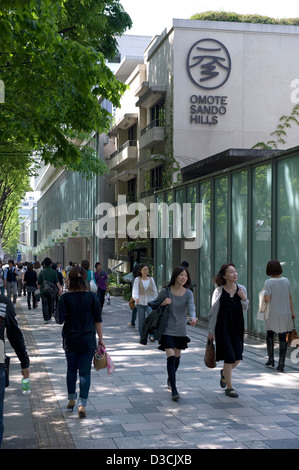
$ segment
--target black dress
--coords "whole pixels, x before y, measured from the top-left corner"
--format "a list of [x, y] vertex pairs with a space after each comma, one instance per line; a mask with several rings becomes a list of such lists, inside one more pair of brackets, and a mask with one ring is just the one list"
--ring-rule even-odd
[[239, 360], [242, 360], [242, 356], [244, 344], [244, 320], [241, 299], [237, 293], [239, 288], [237, 285], [237, 291], [232, 298], [229, 293], [223, 289], [220, 299], [220, 304], [215, 331], [216, 353], [216, 361], [220, 361], [224, 360], [225, 363], [233, 363]]

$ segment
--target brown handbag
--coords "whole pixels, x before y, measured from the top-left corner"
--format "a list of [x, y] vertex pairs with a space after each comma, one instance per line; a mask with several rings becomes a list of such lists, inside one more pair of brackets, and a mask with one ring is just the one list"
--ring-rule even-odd
[[135, 302], [132, 296], [129, 302], [129, 305], [132, 310], [134, 310], [135, 306]]
[[216, 366], [216, 357], [214, 344], [212, 340], [207, 339], [205, 354], [204, 358], [204, 362], [207, 367], [211, 368], [215, 368]]
[[[297, 332], [295, 328], [295, 321], [293, 327], [293, 328], [291, 332], [288, 335], [288, 337], [287, 342], [290, 347], [291, 345], [293, 340], [295, 340], [299, 339]], [[297, 344], [294, 346], [296, 347], [299, 345]]]

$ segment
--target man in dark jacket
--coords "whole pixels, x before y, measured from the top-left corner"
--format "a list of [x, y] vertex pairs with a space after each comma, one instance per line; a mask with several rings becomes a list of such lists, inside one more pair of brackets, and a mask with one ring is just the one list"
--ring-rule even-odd
[[29, 378], [29, 359], [23, 335], [18, 325], [14, 308], [12, 302], [6, 297], [0, 294], [0, 449], [2, 442], [4, 428], [3, 425], [3, 409], [5, 390], [5, 345], [4, 341], [5, 335], [5, 328], [7, 337], [12, 347], [15, 351], [20, 361], [22, 370], [22, 374], [24, 378]]
[[[44, 260], [44, 265], [43, 269], [39, 272], [38, 279], [38, 287], [40, 290], [41, 299], [42, 303], [42, 310], [45, 324], [49, 322], [54, 312], [54, 304], [56, 295], [62, 292], [58, 277], [57, 271], [51, 268], [52, 263], [50, 258], [46, 257]], [[57, 287], [57, 289], [52, 295], [44, 293], [44, 280], [51, 282], [50, 283]]]

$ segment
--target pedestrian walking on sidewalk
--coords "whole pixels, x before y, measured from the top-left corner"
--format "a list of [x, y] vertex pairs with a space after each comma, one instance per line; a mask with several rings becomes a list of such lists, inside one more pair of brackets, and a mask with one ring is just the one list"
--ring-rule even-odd
[[[86, 407], [90, 386], [90, 382], [91, 366], [95, 351], [99, 345], [105, 348], [103, 340], [101, 309], [97, 295], [89, 290], [86, 284], [87, 273], [86, 269], [79, 267], [73, 267], [69, 273], [69, 291], [65, 293], [61, 296], [55, 316], [56, 322], [63, 325], [62, 334], [63, 342], [67, 363], [67, 374], [66, 378], [68, 395], [69, 402], [67, 408], [73, 410], [77, 396], [76, 389], [77, 374], [79, 370], [79, 386], [78, 415], [80, 419], [86, 416]], [[96, 332], [99, 338], [98, 345], [96, 343]]]
[[4, 271], [2, 267], [3, 265], [0, 261], [0, 291], [1, 295], [4, 295], [5, 286], [4, 285]]
[[13, 260], [9, 260], [8, 263], [8, 268], [7, 266], [4, 272], [4, 283], [5, 287], [7, 290], [7, 296], [10, 301], [11, 299], [11, 294], [13, 294], [13, 304], [16, 305], [17, 295], [17, 279], [19, 275], [19, 271], [15, 264]]
[[[135, 324], [137, 315], [137, 308], [135, 302], [134, 303], [134, 308], [132, 309], [131, 320], [128, 324], [129, 327], [135, 328]], [[134, 280], [130, 283], [131, 285], [131, 290], [132, 292], [134, 282], [137, 276], [138, 276], [140, 265], [135, 261], [132, 273], [133, 279]]]
[[37, 307], [37, 304], [35, 296], [35, 292], [37, 289], [37, 275], [35, 271], [33, 269], [33, 264], [29, 261], [26, 272], [24, 274], [24, 283], [26, 287], [27, 295], [27, 299], [28, 309], [31, 310], [31, 295], [32, 297], [32, 307], [35, 308]]
[[83, 260], [81, 263], [81, 267], [85, 269], [87, 271], [87, 275], [86, 282], [88, 290], [90, 290], [90, 283], [93, 278], [93, 271], [89, 268], [90, 266], [90, 264], [88, 260]]
[[[152, 310], [148, 303], [157, 297], [157, 288], [155, 282], [153, 278], [149, 276], [149, 267], [145, 264], [141, 263], [139, 267], [138, 275], [135, 280], [133, 285], [132, 294], [137, 309], [138, 319], [139, 333], [141, 338], [146, 315], [148, 315]], [[150, 337], [150, 341], [154, 341], [153, 337]]]
[[239, 363], [243, 359], [244, 337], [244, 318], [243, 314], [248, 308], [247, 292], [245, 287], [237, 283], [238, 275], [233, 262], [222, 265], [214, 280], [217, 287], [214, 291], [212, 298], [212, 306], [208, 316], [209, 321], [208, 328], [209, 333], [208, 338], [216, 343], [216, 361], [224, 361], [223, 369], [219, 372], [221, 376], [220, 383], [221, 388], [226, 388], [225, 392], [228, 397], [238, 397], [238, 393], [234, 389], [232, 385], [232, 371]]
[[[158, 349], [166, 352], [168, 377], [167, 384], [171, 390], [172, 396], [172, 400], [176, 401], [180, 398], [176, 386], [176, 373], [180, 363], [181, 351], [187, 349], [190, 339], [187, 335], [187, 311], [192, 319], [188, 323], [194, 327], [197, 321], [193, 294], [189, 287], [191, 282], [189, 273], [186, 268], [179, 266], [173, 272], [170, 281], [165, 288], [162, 289], [158, 296], [151, 304], [153, 308], [169, 305], [169, 316], [166, 328], [163, 333], [160, 340]], [[169, 291], [169, 297], [166, 296]]]
[[[54, 312], [54, 303], [56, 294], [61, 292], [58, 276], [57, 272], [50, 267], [52, 263], [50, 258], [46, 257], [44, 260], [43, 265], [44, 265], [38, 276], [38, 287], [40, 290], [42, 305], [42, 309], [44, 321], [46, 324], [50, 321], [52, 316]], [[53, 292], [52, 295], [48, 293], [44, 292], [44, 280], [49, 282], [57, 287], [57, 292]]]
[[105, 300], [105, 296], [106, 292], [109, 288], [109, 286], [108, 275], [102, 270], [102, 266], [100, 262], [96, 262], [95, 267], [96, 271], [94, 273], [94, 278], [98, 288], [97, 293], [100, 303], [102, 312], [103, 308]]
[[295, 317], [291, 292], [291, 286], [289, 280], [286, 278], [281, 276], [283, 270], [279, 261], [275, 259], [268, 261], [266, 269], [266, 274], [271, 277], [265, 281], [263, 290], [265, 294], [264, 297], [265, 301], [269, 303], [269, 315], [265, 323], [265, 327], [267, 332], [266, 341], [268, 356], [268, 360], [265, 365], [275, 367], [274, 354], [274, 338], [275, 334], [278, 334], [279, 340], [279, 360], [277, 370], [283, 373], [287, 348], [287, 342], [286, 337], [288, 332], [292, 330], [293, 321]]
[[5, 391], [5, 331], [10, 344], [15, 351], [21, 364], [22, 374], [24, 378], [28, 378], [30, 374], [29, 365], [30, 362], [23, 335], [18, 325], [14, 308], [10, 300], [1, 294], [0, 297], [0, 450], [1, 448], [4, 430], [3, 419], [3, 414]]

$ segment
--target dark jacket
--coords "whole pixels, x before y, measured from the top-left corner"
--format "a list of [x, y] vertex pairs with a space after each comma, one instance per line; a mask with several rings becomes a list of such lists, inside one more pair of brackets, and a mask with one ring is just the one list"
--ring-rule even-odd
[[7, 337], [12, 347], [15, 351], [21, 363], [21, 369], [28, 369], [30, 363], [23, 335], [18, 325], [14, 308], [11, 301], [6, 297], [0, 294], [0, 351], [2, 351], [0, 355], [0, 367], [4, 367], [4, 358], [2, 353], [4, 350], [5, 328]]
[[44, 284], [44, 280], [50, 281], [56, 285], [59, 283], [58, 275], [57, 271], [48, 266], [44, 266], [44, 268], [39, 272], [38, 279], [38, 283], [41, 287], [40, 288], [40, 294], [43, 295]]
[[146, 345], [148, 334], [153, 335], [154, 339], [159, 341], [165, 330], [167, 325], [169, 314], [169, 309], [168, 305], [161, 307], [160, 308], [160, 304], [169, 296], [169, 290], [170, 289], [166, 288], [161, 290], [156, 299], [155, 299], [147, 304], [154, 310], [146, 317], [140, 341], [140, 343]]
[[63, 294], [60, 298], [55, 316], [56, 322], [63, 325], [62, 333], [63, 341], [63, 347], [66, 352], [77, 352], [81, 353], [86, 352], [95, 351], [97, 347], [96, 340], [96, 334], [95, 323], [102, 322], [101, 311], [101, 307], [97, 295], [90, 291], [79, 292], [68, 292]]
[[26, 286], [28, 287], [28, 286], [37, 288], [37, 275], [35, 271], [31, 270], [29, 271], [27, 270], [24, 275], [24, 282], [26, 282]]

